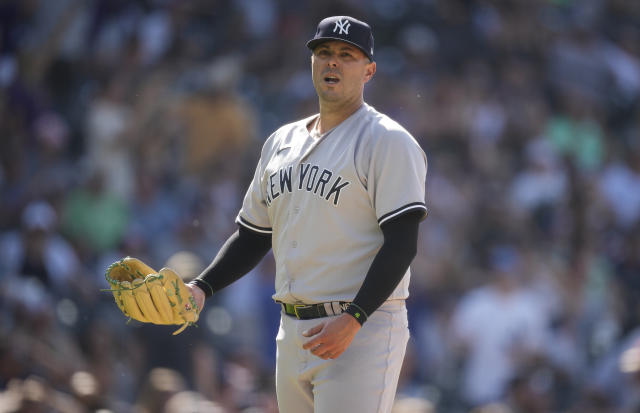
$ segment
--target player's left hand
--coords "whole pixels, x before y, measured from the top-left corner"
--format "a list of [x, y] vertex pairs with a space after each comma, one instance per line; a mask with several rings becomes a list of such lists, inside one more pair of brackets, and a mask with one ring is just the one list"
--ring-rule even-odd
[[350, 314], [344, 313], [339, 316], [314, 326], [302, 333], [304, 337], [314, 337], [303, 344], [303, 349], [307, 350], [310, 349], [313, 354], [322, 359], [336, 359], [346, 350], [361, 327], [360, 323], [353, 318]]

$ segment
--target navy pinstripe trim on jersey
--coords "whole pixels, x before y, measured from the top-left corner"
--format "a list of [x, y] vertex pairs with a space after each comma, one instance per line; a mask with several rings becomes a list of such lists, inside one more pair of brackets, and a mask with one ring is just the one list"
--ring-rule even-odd
[[262, 227], [260, 227], [249, 222], [242, 218], [243, 217], [238, 216], [236, 219], [236, 223], [237, 223], [251, 230], [264, 234], [271, 234], [272, 232], [272, 228]]
[[380, 217], [378, 220], [378, 224], [381, 225], [390, 219], [400, 215], [411, 210], [418, 209], [422, 209], [424, 212], [423, 220], [427, 215], [428, 211], [426, 205], [422, 202], [414, 202], [405, 205]]

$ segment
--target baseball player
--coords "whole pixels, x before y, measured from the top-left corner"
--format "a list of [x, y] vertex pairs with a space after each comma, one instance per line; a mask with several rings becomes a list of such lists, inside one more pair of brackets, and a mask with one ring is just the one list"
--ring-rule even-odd
[[347, 16], [334, 16], [320, 21], [314, 37], [306, 44], [311, 51], [312, 80], [319, 99], [319, 114], [285, 125], [273, 133], [264, 144], [256, 170], [236, 220], [240, 227], [226, 242], [210, 265], [188, 286], [201, 309], [205, 299], [250, 271], [272, 247], [276, 265], [274, 300], [283, 308], [277, 339], [276, 388], [280, 413], [320, 412], [390, 412], [409, 335], [405, 302], [408, 295], [409, 266], [416, 253], [419, 222], [427, 216], [424, 200], [427, 163], [425, 154], [411, 135], [400, 125], [364, 102], [363, 88], [376, 72], [373, 35], [369, 24]]

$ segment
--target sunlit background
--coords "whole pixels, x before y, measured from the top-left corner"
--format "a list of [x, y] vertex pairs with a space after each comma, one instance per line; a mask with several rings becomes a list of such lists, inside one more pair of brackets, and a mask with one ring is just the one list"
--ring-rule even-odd
[[348, 15], [368, 21], [374, 29], [378, 72], [364, 92], [367, 102], [399, 121], [416, 137], [430, 159], [426, 188], [429, 217], [421, 226], [418, 257], [414, 260], [409, 309], [411, 337], [393, 413], [637, 412], [640, 407], [640, 41], [640, 0], [355, 0], [306, 2], [298, 0], [1, 0], [0, 17], [0, 412], [216, 412], [277, 413], [273, 379], [279, 307], [272, 302], [274, 265], [270, 255], [249, 275], [209, 300], [199, 322], [176, 337], [170, 335], [175, 328], [127, 322], [108, 292], [104, 272], [109, 263], [130, 254], [156, 267], [171, 266], [187, 280], [201, 272], [235, 228], [234, 220], [266, 137], [278, 126], [317, 112], [317, 102], [310, 78], [310, 53], [303, 44], [313, 36], [318, 20], [329, 15]]

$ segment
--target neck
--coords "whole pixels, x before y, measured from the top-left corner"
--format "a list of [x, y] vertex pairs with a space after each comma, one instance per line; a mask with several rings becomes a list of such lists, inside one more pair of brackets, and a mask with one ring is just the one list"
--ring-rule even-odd
[[363, 100], [362, 98], [355, 101], [343, 103], [338, 105], [327, 102], [320, 102], [320, 113], [318, 127], [318, 131], [322, 134], [338, 125], [358, 110], [363, 105]]

